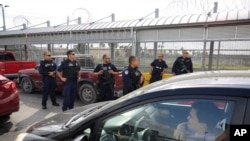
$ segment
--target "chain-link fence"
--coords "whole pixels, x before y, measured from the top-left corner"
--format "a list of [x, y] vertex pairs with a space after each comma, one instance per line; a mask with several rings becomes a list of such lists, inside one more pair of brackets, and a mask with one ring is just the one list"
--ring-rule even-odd
[[[214, 42], [207, 42], [205, 46], [203, 42], [158, 42], [155, 49], [155, 43], [149, 42], [141, 43], [137, 45], [137, 56], [140, 61], [140, 70], [145, 72], [149, 71], [149, 67], [151, 62], [157, 57], [157, 54], [161, 53], [164, 55], [164, 59], [169, 66], [168, 73], [171, 73], [172, 66], [177, 57], [181, 56], [182, 51], [183, 49], [188, 50], [190, 58], [191, 56], [193, 63], [194, 71], [215, 70], [250, 70], [250, 41], [216, 41]], [[123, 67], [128, 66], [128, 59], [131, 54], [131, 50], [132, 46], [131, 43], [121, 43], [114, 46], [113, 51], [111, 51], [111, 48], [107, 42], [102, 44], [88, 44], [87, 51], [83, 52], [93, 56], [96, 65], [97, 64], [101, 63], [103, 54], [113, 54], [112, 63], [119, 67]], [[33, 60], [40, 61], [43, 57], [42, 53], [48, 49], [48, 45], [45, 44], [41, 45], [34, 45], [28, 46], [22, 45], [8, 46], [6, 49], [13, 52], [18, 60]], [[65, 44], [55, 44], [51, 47], [53, 48], [52, 54], [57, 55], [64, 55], [68, 49], [73, 49], [77, 52], [81, 53], [77, 48], [78, 44], [73, 44], [69, 45]]]
[[[171, 72], [172, 66], [177, 57], [181, 56], [183, 49], [188, 50], [189, 55], [192, 59], [194, 71], [209, 70], [246, 70], [250, 69], [250, 41], [220, 41], [222, 42], [216, 41], [218, 42], [207, 42], [205, 46], [203, 42], [166, 42], [158, 43], [157, 48], [157, 54], [161, 53], [164, 55], [164, 59], [167, 63], [169, 67], [168, 72]], [[141, 49], [139, 53], [140, 61], [140, 66], [143, 71], [148, 71], [150, 63], [153, 61], [156, 56], [154, 56], [155, 52], [154, 53], [153, 43], [141, 43], [140, 46]]]

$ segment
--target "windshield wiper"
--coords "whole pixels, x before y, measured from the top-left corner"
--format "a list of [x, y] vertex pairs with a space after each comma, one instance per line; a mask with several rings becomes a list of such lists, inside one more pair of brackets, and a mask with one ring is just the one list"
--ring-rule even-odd
[[97, 110], [98, 109], [102, 108], [103, 106], [107, 104], [106, 102], [106, 104], [94, 107], [88, 109], [82, 112], [81, 112], [78, 114], [74, 116], [64, 124], [64, 127], [68, 128], [71, 124], [71, 123], [75, 121], [81, 117], [85, 117], [89, 115], [91, 113]]

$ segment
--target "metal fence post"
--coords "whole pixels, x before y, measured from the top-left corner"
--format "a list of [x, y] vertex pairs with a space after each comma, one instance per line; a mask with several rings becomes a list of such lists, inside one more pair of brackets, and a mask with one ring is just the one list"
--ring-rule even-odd
[[136, 38], [137, 38], [136, 35], [136, 31], [133, 30], [133, 28], [131, 28], [132, 38], [132, 45], [131, 52], [132, 50], [131, 55], [136, 55], [136, 41], [137, 43]]
[[219, 41], [218, 46], [218, 52], [217, 57], [216, 68], [218, 71], [219, 67], [220, 53], [221, 45], [221, 41]]
[[205, 65], [206, 51], [207, 37], [208, 28], [209, 27], [205, 26], [204, 31], [204, 43], [202, 56], [202, 60], [201, 71], [205, 71]]
[[214, 44], [214, 41], [211, 41], [210, 44], [210, 48], [209, 57], [208, 70], [212, 70], [213, 60]]
[[115, 44], [114, 43], [110, 43], [110, 54], [112, 55], [110, 55], [113, 61], [115, 58], [114, 59], [115, 54], [114, 56]]
[[158, 42], [154, 42], [154, 58], [157, 58], [157, 50]]

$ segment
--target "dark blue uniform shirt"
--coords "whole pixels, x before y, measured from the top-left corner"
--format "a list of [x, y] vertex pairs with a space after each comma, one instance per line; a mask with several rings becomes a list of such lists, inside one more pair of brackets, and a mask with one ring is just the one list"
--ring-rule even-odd
[[157, 59], [155, 59], [151, 64], [151, 65], [153, 68], [152, 75], [161, 75], [161, 74], [165, 68], [168, 68], [168, 66], [164, 60], [160, 61]]
[[39, 72], [43, 77], [49, 77], [49, 72], [55, 72], [57, 67], [57, 65], [51, 60], [47, 61], [49, 60], [42, 60], [44, 61], [40, 61]]
[[187, 57], [189, 58], [178, 57], [174, 63], [173, 65], [172, 72], [176, 74], [177, 75], [182, 74], [189, 73], [193, 72], [193, 66], [191, 58]]
[[[111, 63], [109, 64], [98, 64], [94, 70], [94, 72], [99, 72], [101, 70], [106, 71], [113, 70], [114, 72], [118, 72], [117, 68], [112, 64]], [[100, 75], [98, 76], [99, 80], [99, 81], [103, 82], [108, 81], [105, 77], [105, 74]], [[112, 79], [114, 79], [114, 77], [115, 76], [111, 75]]]
[[74, 60], [75, 61], [71, 61], [68, 59], [63, 61], [62, 62], [60, 66], [59, 66], [57, 70], [60, 72], [63, 72], [63, 77], [67, 78], [67, 80], [77, 80], [78, 75], [78, 71], [80, 71], [80, 67], [78, 62]]
[[142, 75], [142, 74], [137, 68], [133, 68], [129, 66], [129, 67], [124, 70], [123, 70], [122, 74], [123, 80], [123, 85], [125, 93], [123, 94], [126, 94], [133, 91], [137, 89], [141, 86], [140, 83], [140, 79]]

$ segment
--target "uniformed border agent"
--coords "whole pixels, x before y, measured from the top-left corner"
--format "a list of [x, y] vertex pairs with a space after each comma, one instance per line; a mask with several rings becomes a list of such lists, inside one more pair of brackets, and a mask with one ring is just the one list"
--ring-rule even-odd
[[56, 102], [55, 93], [56, 85], [56, 81], [55, 77], [56, 71], [57, 66], [56, 65], [51, 58], [51, 53], [47, 51], [46, 50], [43, 54], [44, 56], [44, 60], [40, 61], [39, 72], [42, 76], [43, 86], [42, 106], [42, 109], [47, 109], [47, 103], [48, 95], [50, 95], [50, 99], [51, 99], [53, 107], [54, 106], [58, 106], [60, 105]]
[[111, 59], [109, 55], [104, 54], [103, 57], [103, 62], [102, 64], [98, 64], [95, 69], [94, 72], [95, 75], [98, 76], [98, 86], [100, 93], [100, 101], [114, 100], [115, 99], [114, 94], [115, 76], [116, 75], [118, 74], [118, 71], [115, 65], [111, 64]]
[[188, 57], [188, 52], [187, 50], [183, 50], [182, 52], [182, 56], [177, 58], [173, 65], [172, 71], [173, 75], [178, 75], [182, 74], [191, 73], [193, 72], [193, 66], [192, 61], [190, 57]]
[[125, 95], [135, 90], [140, 88], [143, 85], [144, 79], [141, 72], [138, 69], [139, 62], [136, 56], [130, 56], [129, 59], [129, 65], [127, 69], [126, 67], [125, 71], [124, 69], [122, 73], [123, 81], [123, 95]]
[[58, 67], [57, 72], [58, 77], [64, 82], [63, 95], [63, 105], [62, 110], [64, 111], [75, 108], [74, 107], [75, 97], [77, 96], [78, 92], [78, 86], [77, 84], [80, 79], [80, 68], [79, 64], [75, 59], [75, 53], [73, 50], [69, 50], [68, 52], [67, 50], [67, 59], [63, 61], [62, 62], [60, 66]]
[[163, 59], [164, 55], [162, 53], [158, 55], [158, 59], [156, 59], [151, 63], [150, 68], [150, 75], [151, 73], [150, 83], [151, 83], [161, 80], [163, 75], [165, 74], [163, 73], [166, 73], [168, 66], [164, 60]]

